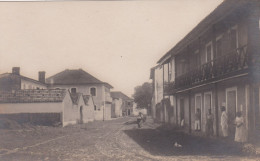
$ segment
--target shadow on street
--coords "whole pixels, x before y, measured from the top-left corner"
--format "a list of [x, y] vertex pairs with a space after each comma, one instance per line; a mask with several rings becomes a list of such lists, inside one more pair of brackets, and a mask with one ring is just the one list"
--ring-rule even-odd
[[[145, 150], [151, 154], [159, 156], [186, 155], [197, 155], [212, 156], [212, 155], [220, 157], [231, 156], [242, 156], [241, 149], [237, 144], [233, 143], [226, 143], [217, 139], [211, 139], [195, 136], [191, 136], [182, 132], [178, 131], [170, 130], [162, 130], [159, 128], [155, 129], [137, 129], [125, 130], [124, 132], [137, 143]], [[176, 142], [183, 147], [178, 147], [174, 146]]]
[[129, 122], [125, 122], [124, 125], [128, 125], [137, 124], [137, 121], [127, 121]]

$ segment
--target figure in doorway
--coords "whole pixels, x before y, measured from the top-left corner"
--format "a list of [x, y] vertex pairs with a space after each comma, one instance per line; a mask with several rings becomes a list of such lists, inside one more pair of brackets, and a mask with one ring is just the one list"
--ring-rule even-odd
[[244, 126], [245, 128], [245, 123], [241, 112], [237, 112], [236, 114], [235, 123], [236, 126], [235, 139], [236, 142], [240, 142], [241, 143], [246, 142], [246, 135], [245, 130]]
[[206, 126], [206, 135], [209, 136], [213, 136], [214, 131], [213, 130], [213, 116], [211, 112], [211, 109], [208, 109], [208, 113], [206, 119], [207, 117]]
[[221, 125], [222, 129], [223, 137], [227, 137], [228, 135], [228, 117], [226, 111], [226, 109], [223, 105], [221, 108], [222, 113], [221, 116]]
[[195, 131], [200, 131], [201, 129], [200, 121], [201, 117], [201, 113], [199, 108], [196, 109], [195, 118]]

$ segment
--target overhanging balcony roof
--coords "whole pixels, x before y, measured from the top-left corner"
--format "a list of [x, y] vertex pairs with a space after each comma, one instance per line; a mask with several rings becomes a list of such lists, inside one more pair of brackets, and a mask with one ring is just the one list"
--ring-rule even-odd
[[224, 18], [224, 17], [238, 8], [242, 6], [245, 6], [246, 4], [258, 2], [259, 3], [257, 0], [249, 0], [251, 1], [245, 0], [225, 0], [212, 12], [205, 18], [194, 28], [180, 41], [162, 57], [161, 57], [157, 63], [159, 64], [163, 64], [167, 62], [172, 55], [176, 55], [177, 54], [184, 48], [193, 41], [199, 37], [207, 31], [213, 27], [211, 26]]

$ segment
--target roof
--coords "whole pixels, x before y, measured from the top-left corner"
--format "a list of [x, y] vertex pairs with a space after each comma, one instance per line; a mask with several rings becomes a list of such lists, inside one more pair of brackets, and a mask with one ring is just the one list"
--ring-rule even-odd
[[154, 78], [154, 74], [155, 70], [156, 69], [160, 67], [161, 67], [161, 65], [157, 65], [153, 67], [150, 69], [150, 79], [153, 79]]
[[50, 102], [62, 102], [66, 94], [66, 90], [64, 89], [38, 89], [40, 90], [32, 89], [28, 90], [24, 90], [8, 91], [1, 91], [0, 94], [0, 103], [31, 103]]
[[10, 77], [19, 78], [29, 81], [39, 84], [47, 86], [46, 85], [46, 84], [41, 82], [37, 80], [32, 79], [21, 75], [10, 73], [2, 73], [4, 74], [0, 74], [0, 78], [5, 78]]
[[107, 87], [112, 88], [113, 88], [111, 85], [105, 82], [103, 82], [93, 76], [85, 71], [81, 69], [71, 70], [67, 69], [50, 77], [46, 79], [46, 83], [48, 84], [55, 85], [71, 85], [88, 84], [105, 84]]
[[81, 95], [80, 93], [70, 93], [70, 98], [71, 96], [72, 103], [78, 105], [78, 102]]
[[119, 99], [120, 98], [124, 100], [134, 100], [123, 93], [119, 91], [114, 91], [112, 92], [111, 93], [111, 97], [114, 99]]
[[249, 1], [250, 0], [224, 0], [218, 7], [205, 18], [194, 28], [180, 41], [162, 57], [161, 57], [157, 63], [161, 64], [168, 60], [169, 59], [171, 55], [175, 55], [177, 54], [185, 47], [191, 42], [200, 37], [200, 36], [211, 28], [213, 24], [219, 21], [228, 14], [232, 12], [236, 9], [250, 2], [253, 2], [253, 0]]
[[81, 96], [82, 96], [83, 100], [85, 105], [88, 105], [88, 102], [91, 97], [90, 95], [84, 95], [81, 93], [70, 93], [70, 96], [73, 104], [78, 105], [78, 102]]
[[88, 105], [88, 101], [90, 100], [91, 96], [89, 95], [83, 95], [83, 98], [85, 105]]

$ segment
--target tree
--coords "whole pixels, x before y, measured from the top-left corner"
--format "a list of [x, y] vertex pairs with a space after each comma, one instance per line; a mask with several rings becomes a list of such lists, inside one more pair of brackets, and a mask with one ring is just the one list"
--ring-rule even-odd
[[135, 87], [135, 91], [133, 95], [134, 101], [137, 105], [137, 108], [147, 108], [145, 109], [149, 110], [152, 98], [152, 84], [147, 82], [146, 82], [144, 83], [143, 84], [143, 85]]

